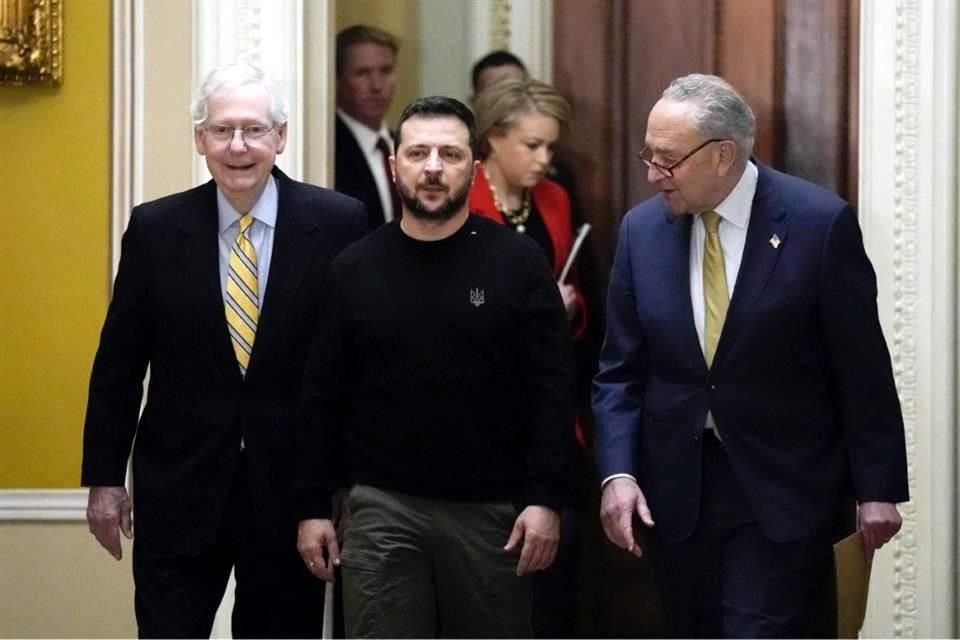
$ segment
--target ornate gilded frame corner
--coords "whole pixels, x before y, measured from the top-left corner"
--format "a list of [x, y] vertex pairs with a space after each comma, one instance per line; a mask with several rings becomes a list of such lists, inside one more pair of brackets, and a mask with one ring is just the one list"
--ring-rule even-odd
[[62, 27], [63, 0], [0, 0], [0, 85], [58, 85], [62, 83], [62, 60], [63, 56]]

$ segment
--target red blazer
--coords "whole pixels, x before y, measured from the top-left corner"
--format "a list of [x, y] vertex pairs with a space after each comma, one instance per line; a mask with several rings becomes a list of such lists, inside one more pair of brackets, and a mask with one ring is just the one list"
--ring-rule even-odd
[[[573, 238], [571, 207], [569, 197], [563, 187], [549, 179], [542, 179], [531, 191], [532, 198], [548, 232], [553, 245], [554, 261], [552, 265], [554, 276], [558, 278], [572, 248]], [[496, 207], [485, 173], [481, 169], [477, 173], [469, 195], [469, 210], [474, 213], [491, 219], [501, 224], [506, 224], [504, 217]], [[575, 341], [585, 336], [587, 324], [587, 308], [581, 292], [576, 268], [574, 266], [568, 276], [569, 283], [574, 286], [576, 293], [577, 313], [572, 322], [571, 329]]]

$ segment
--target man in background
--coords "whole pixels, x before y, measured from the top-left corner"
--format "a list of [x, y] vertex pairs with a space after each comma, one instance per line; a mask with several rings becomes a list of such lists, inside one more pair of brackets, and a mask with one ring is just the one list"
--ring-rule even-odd
[[[363, 204], [347, 196], [291, 180], [274, 165], [287, 140], [287, 102], [275, 82], [261, 70], [243, 63], [217, 68], [204, 81], [193, 104], [194, 140], [214, 179], [201, 186], [135, 207], [123, 239], [119, 267], [91, 376], [84, 435], [82, 485], [90, 487], [87, 516], [92, 534], [116, 559], [121, 559], [120, 533], [132, 538], [136, 614], [140, 637], [208, 637], [232, 567], [237, 581], [231, 627], [235, 637], [318, 637], [322, 629], [322, 583], [304, 569], [296, 550], [296, 523], [290, 509], [294, 441], [292, 418], [301, 385], [307, 350], [320, 313], [319, 292], [330, 263], [343, 248], [366, 232], [367, 220]], [[132, 500], [124, 485], [131, 449], [134, 492]], [[144, 376], [150, 370], [146, 403], [140, 415]]]
[[858, 526], [869, 554], [887, 542], [902, 524], [896, 503], [908, 500], [904, 429], [889, 356], [878, 319], [876, 279], [851, 205], [822, 188], [752, 161], [756, 124], [751, 108], [734, 88], [717, 76], [693, 74], [673, 81], [650, 112], [641, 159], [660, 194], [636, 206], [624, 217], [609, 286], [607, 332], [594, 389], [598, 470], [603, 486], [601, 516], [607, 536], [615, 545], [640, 556], [634, 533], [635, 518], [652, 529], [653, 562], [671, 634], [680, 637], [801, 637], [834, 632], [818, 626], [817, 610], [832, 579], [832, 549], [851, 496], [858, 501]]
[[367, 206], [370, 230], [400, 216], [400, 203], [389, 172], [388, 159], [393, 152], [393, 138], [384, 118], [392, 100], [396, 84], [396, 58], [398, 50], [398, 41], [392, 34], [372, 26], [354, 25], [343, 30], [337, 35], [336, 58], [336, 97], [337, 111], [335, 133], [335, 189], [361, 200]]
[[473, 66], [471, 72], [471, 77], [473, 93], [471, 97], [471, 102], [475, 101], [477, 95], [496, 81], [504, 78], [525, 79], [528, 75], [525, 65], [517, 56], [506, 50], [494, 50], [480, 58]]
[[[529, 574], [549, 567], [557, 550], [561, 507], [566, 493], [566, 451], [573, 432], [573, 366], [567, 316], [549, 266], [539, 246], [502, 225], [468, 213], [467, 198], [478, 165], [476, 125], [471, 111], [457, 100], [437, 97], [416, 100], [401, 115], [393, 170], [405, 211], [399, 222], [383, 226], [342, 255], [333, 265], [321, 321], [305, 381], [295, 500], [301, 518], [299, 544], [305, 563], [320, 577], [331, 580], [333, 565], [341, 565], [347, 637], [528, 637], [530, 633]], [[347, 503], [350, 516], [341, 557], [331, 519], [330, 496], [341, 483], [350, 486]]]

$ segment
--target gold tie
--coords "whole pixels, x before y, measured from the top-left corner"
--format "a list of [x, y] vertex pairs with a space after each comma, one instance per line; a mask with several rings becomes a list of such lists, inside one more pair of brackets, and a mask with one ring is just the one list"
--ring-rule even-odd
[[239, 230], [229, 258], [229, 271], [226, 288], [225, 310], [231, 340], [242, 374], [246, 374], [255, 337], [259, 315], [258, 303], [259, 291], [257, 271], [257, 258], [255, 248], [246, 234], [255, 219], [248, 213], [240, 217]]
[[703, 281], [705, 308], [704, 339], [705, 358], [707, 365], [711, 368], [729, 305], [729, 298], [726, 278], [724, 257], [718, 231], [721, 218], [717, 212], [709, 211], [702, 214], [702, 218], [706, 231], [703, 262]]

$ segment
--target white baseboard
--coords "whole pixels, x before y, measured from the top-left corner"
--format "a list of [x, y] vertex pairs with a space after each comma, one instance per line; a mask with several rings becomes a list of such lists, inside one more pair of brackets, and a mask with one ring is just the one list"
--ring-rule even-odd
[[13, 490], [0, 490], [0, 522], [5, 521], [85, 521], [88, 489], [15, 489]]

